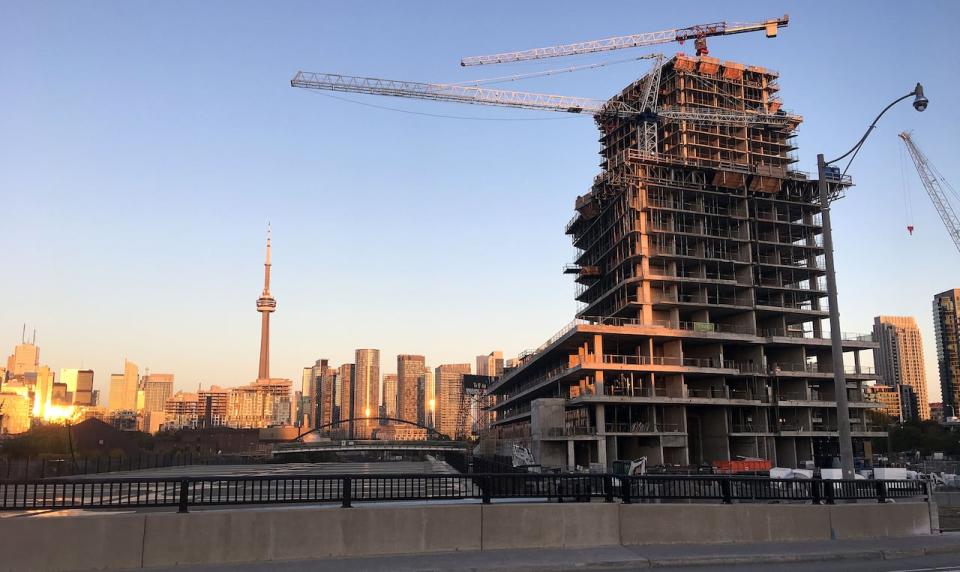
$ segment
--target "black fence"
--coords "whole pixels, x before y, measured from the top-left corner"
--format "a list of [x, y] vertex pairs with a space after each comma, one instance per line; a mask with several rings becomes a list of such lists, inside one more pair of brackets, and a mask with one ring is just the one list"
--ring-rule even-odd
[[120, 456], [50, 457], [39, 458], [35, 457], [17, 458], [0, 457], [0, 481], [15, 481], [130, 471], [193, 465], [221, 465], [252, 464], [270, 462], [262, 457], [240, 456], [202, 456], [189, 453], [159, 453], [145, 452], [137, 454]]
[[377, 475], [293, 475], [248, 477], [51, 479], [0, 483], [0, 510], [30, 510], [37, 509], [178, 507], [184, 513], [189, 507], [297, 503], [336, 503], [349, 508], [354, 502], [393, 501], [479, 500], [487, 504], [494, 499], [528, 499], [532, 501], [589, 501], [599, 499], [608, 502], [714, 502], [723, 503], [780, 502], [830, 504], [839, 501], [889, 502], [898, 499], [926, 499], [929, 493], [925, 481], [821, 480], [788, 480], [757, 477], [701, 476], [658, 476], [628, 477], [605, 474], [527, 474]]

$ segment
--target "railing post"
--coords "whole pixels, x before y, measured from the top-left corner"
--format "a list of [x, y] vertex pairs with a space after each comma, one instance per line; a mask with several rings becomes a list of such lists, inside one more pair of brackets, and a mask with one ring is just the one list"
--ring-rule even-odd
[[491, 481], [491, 477], [488, 475], [484, 475], [481, 479], [481, 496], [483, 504], [490, 504], [491, 500], [490, 487]]
[[345, 477], [343, 477], [342, 486], [342, 508], [352, 508], [352, 479], [349, 475]]
[[189, 495], [188, 497], [190, 479], [185, 478], [180, 481], [180, 493], [179, 498], [178, 513], [188, 513], [188, 505]]
[[876, 491], [878, 502], [882, 504], [886, 503], [887, 497], [886, 483], [882, 480], [877, 480], [875, 484], [876, 484]]
[[632, 480], [629, 475], [624, 475], [619, 478], [621, 485], [621, 500], [623, 504], [631, 504], [631, 492]]
[[613, 479], [611, 475], [608, 474], [603, 476], [603, 484], [605, 497], [604, 498], [605, 502], [612, 503], [614, 499], [613, 490]]
[[731, 483], [729, 478], [723, 477], [719, 482], [721, 491], [722, 503], [725, 504], [732, 504], [731, 487]]

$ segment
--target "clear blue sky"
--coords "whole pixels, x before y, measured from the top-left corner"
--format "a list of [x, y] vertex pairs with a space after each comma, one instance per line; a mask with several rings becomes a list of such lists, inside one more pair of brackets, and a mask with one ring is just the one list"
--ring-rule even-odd
[[[790, 13], [791, 23], [775, 41], [753, 34], [711, 40], [711, 56], [779, 69], [785, 106], [805, 116], [799, 139], [802, 170], [813, 170], [817, 150], [836, 156], [854, 143], [881, 107], [922, 80], [932, 103], [923, 115], [904, 103], [886, 116], [851, 171], [858, 185], [834, 209], [843, 329], [867, 332], [876, 313], [914, 315], [923, 326], [932, 398], [938, 399], [930, 304], [933, 293], [960, 285], [956, 252], [908, 164], [916, 232], [908, 238], [897, 131], [914, 128], [917, 141], [949, 179], [960, 185], [956, 138], [960, 131], [960, 68], [954, 36], [960, 5], [954, 2], [714, 2], [650, 3], [384, 2], [0, 2], [0, 194], [2, 198], [4, 279], [0, 283], [0, 348], [6, 354], [19, 339], [22, 322], [37, 328], [42, 360], [55, 368], [92, 366], [101, 389], [125, 356], [155, 371], [176, 373], [179, 388], [250, 382], [256, 374], [259, 331], [255, 302], [261, 288], [264, 229], [269, 219], [274, 229], [274, 296], [272, 372], [299, 380], [300, 368], [319, 356], [346, 363], [357, 346], [381, 348], [384, 372], [394, 371], [396, 353], [424, 353], [431, 365], [464, 361], [497, 348], [511, 356], [546, 339], [574, 315], [573, 284], [559, 271], [574, 253], [563, 230], [575, 201], [598, 171], [596, 129], [588, 117], [352, 96], [372, 104], [483, 120], [439, 118], [371, 108], [288, 87], [297, 69], [429, 81], [461, 80], [542, 69], [543, 64], [484, 69], [460, 68], [459, 57], [717, 21], [753, 21]], [[606, 98], [646, 71], [643, 62], [509, 85], [514, 88]]]

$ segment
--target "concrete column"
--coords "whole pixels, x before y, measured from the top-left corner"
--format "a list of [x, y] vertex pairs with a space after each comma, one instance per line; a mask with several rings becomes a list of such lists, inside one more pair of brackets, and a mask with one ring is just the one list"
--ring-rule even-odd
[[860, 350], [855, 350], [854, 352], [855, 370], [857, 374], [861, 373]]
[[567, 467], [571, 470], [575, 469], [576, 465], [575, 460], [575, 456], [574, 441], [571, 439], [567, 441]]

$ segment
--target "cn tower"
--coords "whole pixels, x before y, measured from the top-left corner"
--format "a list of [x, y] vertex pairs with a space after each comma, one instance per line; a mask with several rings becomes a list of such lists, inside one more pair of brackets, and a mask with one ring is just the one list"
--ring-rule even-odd
[[264, 278], [264, 284], [263, 291], [260, 297], [257, 301], [257, 311], [261, 313], [262, 318], [259, 369], [258, 380], [270, 379], [269, 370], [269, 326], [270, 314], [276, 310], [276, 302], [270, 292], [271, 250], [271, 231], [269, 223], [268, 225]]

